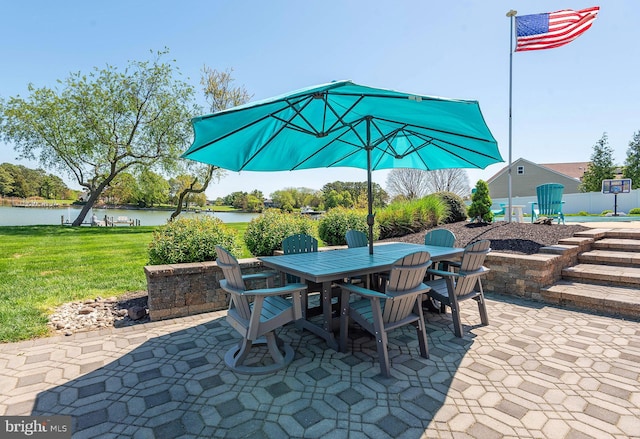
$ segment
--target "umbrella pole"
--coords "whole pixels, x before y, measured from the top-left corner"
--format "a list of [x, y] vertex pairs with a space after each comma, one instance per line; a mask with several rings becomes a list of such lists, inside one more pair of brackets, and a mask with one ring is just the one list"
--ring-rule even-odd
[[370, 129], [371, 117], [366, 117], [366, 140], [367, 162], [367, 179], [368, 201], [368, 212], [367, 221], [369, 232], [368, 238], [369, 244], [369, 254], [373, 255], [373, 227], [374, 223], [373, 206], [372, 174], [371, 156], [370, 137]]

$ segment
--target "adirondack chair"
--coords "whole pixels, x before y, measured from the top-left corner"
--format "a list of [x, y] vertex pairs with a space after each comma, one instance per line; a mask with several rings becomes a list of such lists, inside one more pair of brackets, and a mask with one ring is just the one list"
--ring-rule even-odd
[[356, 230], [348, 230], [345, 235], [346, 240], [348, 248], [360, 247], [364, 247], [368, 246], [368, 239], [367, 235], [363, 232]]
[[[424, 239], [425, 245], [430, 245], [446, 247], [453, 247], [455, 243], [455, 234], [449, 230], [445, 229], [435, 229], [426, 233]], [[434, 300], [427, 296], [424, 299], [424, 304], [429, 311], [433, 311], [435, 312], [439, 310], [440, 306], [432, 301]], [[454, 261], [442, 261], [437, 264], [437, 269], [448, 271], [451, 265], [459, 265], [459, 263]], [[434, 279], [433, 275], [427, 272], [424, 279], [425, 282]]]
[[[368, 247], [368, 238], [365, 232], [351, 229], [346, 232], [345, 237], [347, 244], [348, 248], [364, 247]], [[351, 283], [355, 282], [362, 281], [366, 282], [367, 288], [371, 288], [371, 281], [375, 285], [377, 290], [383, 281], [384, 277], [381, 278], [378, 274], [370, 276], [361, 276], [349, 278], [347, 281]]]
[[[422, 283], [427, 268], [431, 265], [430, 254], [424, 251], [420, 251], [409, 254], [395, 262], [392, 269], [384, 292], [375, 291], [351, 284], [342, 284], [342, 308], [340, 326], [340, 348], [344, 352], [347, 346], [349, 318], [353, 319], [365, 330], [375, 336], [381, 371], [384, 376], [390, 377], [390, 364], [388, 352], [388, 339], [387, 332], [407, 324], [415, 325], [418, 337], [420, 353], [423, 358], [428, 358], [428, 345], [422, 307], [422, 295], [430, 289]], [[355, 301], [349, 303], [350, 293], [358, 297]]]
[[562, 184], [554, 183], [549, 183], [537, 186], [536, 190], [537, 194], [537, 202], [532, 203], [532, 223], [539, 217], [543, 216], [548, 218], [557, 219], [559, 223], [565, 224], [565, 219], [562, 210], [562, 205], [564, 202], [562, 199], [564, 187]]
[[424, 240], [425, 245], [431, 245], [447, 247], [453, 247], [455, 243], [455, 234], [449, 230], [445, 229], [435, 229], [426, 233]]
[[488, 317], [480, 278], [491, 270], [483, 266], [486, 256], [490, 251], [490, 240], [480, 240], [467, 246], [463, 254], [459, 268], [456, 272], [432, 269], [427, 270], [428, 273], [438, 277], [438, 278], [424, 283], [432, 289], [427, 293], [429, 297], [440, 302], [444, 313], [445, 306], [450, 306], [454, 328], [454, 332], [457, 337], [463, 337], [463, 331], [460, 316], [460, 302], [470, 299], [477, 300], [482, 325], [488, 325]]
[[497, 221], [496, 220], [496, 216], [501, 216], [505, 215], [506, 217], [506, 212], [507, 204], [503, 203], [500, 203], [500, 209], [492, 209], [491, 211], [493, 214], [493, 222]]
[[[286, 324], [297, 320], [302, 317], [300, 296], [308, 287], [302, 283], [289, 284], [283, 287], [273, 288], [274, 273], [262, 273], [242, 275], [237, 259], [222, 247], [216, 245], [217, 263], [222, 270], [225, 278], [219, 284], [231, 296], [226, 321], [244, 338], [226, 353], [224, 359], [226, 364], [235, 372], [249, 374], [262, 374], [271, 373], [286, 367], [294, 359], [294, 352], [290, 345], [286, 344], [274, 332]], [[252, 346], [266, 343], [272, 362], [258, 361], [249, 356]], [[267, 280], [267, 288], [248, 290], [245, 283], [255, 280]]]
[[[285, 238], [282, 243], [282, 247], [284, 254], [294, 254], [314, 252], [318, 252], [318, 242], [316, 238], [306, 234], [295, 234]], [[322, 289], [322, 285], [320, 284], [309, 282], [307, 292], [306, 290], [302, 297], [302, 305], [303, 313], [305, 318], [312, 314], [322, 312], [320, 307], [309, 308], [308, 293], [321, 293]], [[287, 283], [296, 283], [301, 282], [299, 278], [287, 273], [286, 278]]]

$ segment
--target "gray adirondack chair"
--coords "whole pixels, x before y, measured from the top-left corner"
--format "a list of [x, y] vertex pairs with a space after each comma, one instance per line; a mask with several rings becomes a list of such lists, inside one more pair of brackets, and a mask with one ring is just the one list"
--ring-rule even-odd
[[[237, 259], [222, 247], [216, 245], [217, 263], [222, 270], [225, 278], [219, 284], [230, 296], [230, 303], [226, 321], [243, 337], [237, 346], [232, 347], [225, 355], [225, 364], [237, 373], [260, 374], [272, 373], [285, 367], [293, 360], [294, 352], [290, 345], [284, 343], [276, 334], [277, 329], [302, 317], [300, 294], [307, 289], [305, 284], [297, 283], [275, 288], [273, 286], [274, 273], [262, 273], [242, 275]], [[273, 363], [255, 362], [249, 355], [252, 345], [266, 344]], [[248, 290], [245, 283], [253, 280], [267, 280], [267, 288]]]
[[[384, 292], [375, 291], [351, 284], [342, 284], [342, 307], [340, 327], [340, 347], [342, 351], [346, 351], [348, 336], [348, 326], [350, 318], [359, 324], [362, 328], [376, 337], [381, 373], [385, 376], [390, 377], [390, 365], [388, 353], [388, 339], [387, 332], [407, 324], [413, 324], [416, 328], [419, 343], [420, 355], [428, 359], [428, 345], [423, 313], [421, 304], [422, 295], [430, 289], [422, 282], [426, 270], [431, 265], [430, 254], [424, 251], [419, 251], [407, 255], [396, 262], [390, 272], [388, 281]], [[359, 298], [349, 304], [349, 295], [353, 294]]]
[[428, 296], [442, 304], [443, 313], [446, 305], [451, 308], [454, 332], [457, 337], [463, 337], [463, 331], [460, 316], [460, 302], [470, 299], [474, 299], [478, 305], [482, 325], [488, 325], [488, 318], [481, 280], [479, 280], [491, 270], [483, 266], [486, 256], [490, 251], [490, 240], [481, 240], [466, 246], [459, 266], [455, 272], [434, 269], [430, 269], [426, 272], [439, 278], [425, 282], [432, 289], [428, 292]]

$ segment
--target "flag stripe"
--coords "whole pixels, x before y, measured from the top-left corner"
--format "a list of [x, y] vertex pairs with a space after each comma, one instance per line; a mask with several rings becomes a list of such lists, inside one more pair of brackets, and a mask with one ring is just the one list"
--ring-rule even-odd
[[563, 10], [551, 13], [527, 15], [516, 17], [517, 39], [516, 51], [539, 50], [558, 47], [567, 44], [575, 39], [591, 27], [599, 11], [599, 7], [592, 7], [578, 11], [570, 10]]

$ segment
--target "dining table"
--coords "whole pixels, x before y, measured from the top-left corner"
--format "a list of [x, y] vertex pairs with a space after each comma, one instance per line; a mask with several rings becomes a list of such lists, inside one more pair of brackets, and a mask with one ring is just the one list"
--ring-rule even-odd
[[457, 259], [465, 252], [463, 248], [394, 242], [375, 244], [373, 254], [369, 253], [369, 247], [345, 248], [305, 253], [274, 256], [264, 256], [258, 257], [262, 264], [283, 274], [288, 274], [296, 276], [308, 282], [314, 282], [322, 285], [321, 298], [322, 324], [318, 324], [305, 316], [299, 322], [302, 327], [323, 338], [332, 349], [339, 350], [339, 344], [334, 332], [339, 321], [339, 316], [334, 312], [332, 302], [332, 288], [335, 283], [351, 278], [390, 271], [395, 262], [410, 253], [417, 251], [426, 251], [430, 253], [432, 262]]

